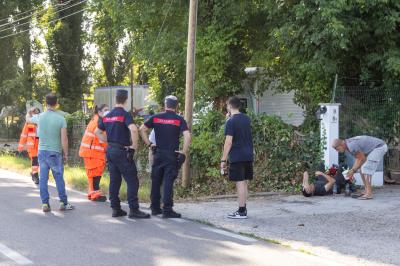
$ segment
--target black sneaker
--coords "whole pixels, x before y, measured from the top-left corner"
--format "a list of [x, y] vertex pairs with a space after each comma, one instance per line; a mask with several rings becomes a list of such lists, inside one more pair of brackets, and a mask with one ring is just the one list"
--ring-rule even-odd
[[91, 201], [100, 202], [106, 202], [107, 201], [107, 197], [105, 196], [100, 196]]
[[233, 212], [235, 213], [228, 214], [227, 218], [234, 219], [245, 219], [249, 218], [247, 216], [247, 211], [241, 212], [238, 211], [240, 210]]
[[39, 183], [39, 177], [37, 173], [33, 174], [31, 174], [32, 180], [34, 183], [34, 184], [38, 185]]
[[146, 219], [150, 218], [150, 214], [140, 211], [142, 210], [136, 209], [131, 209], [129, 214], [129, 218], [131, 218]]
[[158, 215], [162, 214], [163, 212], [161, 208], [151, 208], [151, 215], [155, 216]]
[[181, 218], [181, 214], [176, 212], [173, 210], [166, 211], [164, 210], [162, 214], [162, 218]]
[[121, 209], [113, 209], [112, 216], [113, 217], [119, 217], [126, 216], [127, 214], [127, 212]]

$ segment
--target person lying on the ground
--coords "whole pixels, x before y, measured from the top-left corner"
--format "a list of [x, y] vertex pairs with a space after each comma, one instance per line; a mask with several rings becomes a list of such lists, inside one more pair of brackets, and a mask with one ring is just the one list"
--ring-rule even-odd
[[[336, 181], [332, 187], [332, 193], [327, 193], [323, 195], [336, 194], [340, 194], [344, 191], [346, 192], [346, 196], [350, 196], [352, 192], [356, 191], [354, 184], [350, 180], [346, 180], [343, 174], [343, 166], [339, 166], [334, 163], [329, 169], [325, 171], [325, 166], [322, 161], [317, 167], [317, 172], [322, 173], [334, 179]], [[316, 175], [316, 178], [310, 178], [308, 172], [315, 172], [310, 169], [309, 163], [303, 163], [303, 172], [304, 170], [303, 176], [308, 175], [306, 178], [303, 177], [303, 188], [312, 185], [319, 186], [320, 191], [325, 192], [322, 188], [329, 183], [326, 177], [322, 175]], [[303, 189], [306, 193], [308, 191]], [[310, 179], [314, 179], [311, 182]], [[318, 194], [324, 194], [322, 193], [317, 193]]]
[[308, 171], [303, 172], [303, 185], [302, 192], [305, 197], [318, 196], [322, 196], [329, 195], [333, 194], [333, 187], [336, 181], [333, 177], [321, 171], [316, 171], [315, 173], [316, 179], [314, 182], [310, 182], [310, 177]]
[[354, 174], [358, 171], [360, 171], [362, 180], [364, 184], [365, 192], [359, 195], [358, 199], [364, 200], [368, 200], [373, 198], [372, 187], [372, 177], [377, 170], [379, 164], [383, 159], [385, 155], [388, 150], [387, 144], [383, 140], [376, 138], [368, 136], [358, 136], [346, 140], [338, 139], [333, 140], [332, 147], [337, 151], [342, 153], [346, 151], [350, 152], [356, 159], [352, 169], [350, 169], [346, 176], [347, 179], [352, 179]]

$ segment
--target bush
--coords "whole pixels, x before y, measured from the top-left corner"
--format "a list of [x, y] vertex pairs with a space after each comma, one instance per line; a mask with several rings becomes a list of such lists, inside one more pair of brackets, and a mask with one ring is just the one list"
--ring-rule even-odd
[[[291, 190], [297, 188], [295, 180], [296, 175], [301, 169], [302, 162], [306, 161], [312, 164], [318, 162], [321, 154], [319, 134], [309, 131], [299, 133], [293, 126], [285, 124], [280, 118], [266, 115], [258, 115], [250, 114], [254, 141], [255, 156], [254, 169], [254, 179], [250, 184], [250, 189], [255, 192], [277, 190]], [[191, 148], [192, 180], [190, 189], [185, 191], [181, 189], [181, 193], [199, 195], [222, 194], [229, 193], [234, 191], [234, 184], [228, 182], [227, 178], [220, 175], [219, 167], [221, 158], [224, 140], [224, 128], [225, 118], [222, 114], [212, 111], [207, 113], [200, 115], [193, 127], [193, 138]]]
[[[312, 164], [318, 163], [321, 153], [319, 132], [303, 129], [301, 133], [294, 127], [285, 123], [279, 118], [266, 115], [258, 115], [250, 114], [254, 141], [255, 158], [254, 167], [254, 179], [250, 184], [250, 190], [254, 192], [274, 191], [278, 190], [283, 191], [293, 190], [299, 187], [299, 183], [294, 179], [301, 169], [303, 161]], [[179, 197], [234, 193], [235, 185], [225, 177], [221, 176], [219, 167], [223, 149], [225, 116], [219, 112], [209, 111], [197, 116], [192, 129], [191, 160], [192, 177], [190, 189], [183, 189], [178, 184], [176, 192]], [[148, 148], [140, 141], [139, 148], [136, 152], [136, 156], [139, 174], [145, 180], [149, 179], [149, 175], [146, 171], [148, 164]], [[75, 128], [85, 120], [86, 124], [90, 118], [77, 113], [67, 119], [70, 129]], [[138, 125], [143, 121], [136, 121]], [[80, 142], [80, 136], [76, 141]]]

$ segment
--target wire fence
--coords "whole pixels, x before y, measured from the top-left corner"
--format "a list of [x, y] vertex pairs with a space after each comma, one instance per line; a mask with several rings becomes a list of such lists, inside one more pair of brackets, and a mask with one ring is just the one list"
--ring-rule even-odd
[[400, 141], [399, 137], [400, 125], [400, 87], [379, 87], [357, 86], [340, 86], [336, 88], [335, 97], [335, 102], [340, 103], [340, 137], [344, 138], [348, 138], [359, 135], [368, 135], [377, 137], [386, 141], [389, 145], [389, 151], [386, 155], [385, 164], [389, 172], [396, 171], [400, 171]]
[[400, 113], [400, 87], [378, 87], [356, 86], [339, 86], [336, 90], [335, 102], [340, 103], [340, 137], [347, 138], [359, 135], [368, 135], [377, 137], [383, 139], [388, 143], [392, 145], [399, 145]]

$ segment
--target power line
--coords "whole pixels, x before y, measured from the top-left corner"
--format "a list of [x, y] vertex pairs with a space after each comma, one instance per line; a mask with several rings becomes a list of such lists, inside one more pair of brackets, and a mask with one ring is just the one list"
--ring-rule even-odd
[[[10, 27], [2, 29], [0, 29], [0, 32], [2, 32], [14, 29], [14, 28], [23, 26], [31, 23], [31, 21], [29, 21], [16, 25], [14, 25]], [[73, 7], [84, 3], [88, 1], [86, 0], [84, 0], [82, 1], [69, 6], [62, 8], [59, 10], [57, 10], [57, 12], [61, 12], [69, 9]], [[7, 25], [8, 24], [2, 24], [4, 25], [0, 25], [0, 28]], [[42, 13], [43, 13], [47, 10], [43, 10]], [[18, 21], [14, 21], [16, 22]], [[13, 23], [10, 24], [13, 24], [14, 22]]]
[[158, 33], [158, 34], [152, 48], [151, 52], [153, 52], [154, 49], [156, 45], [158, 39], [162, 31], [167, 18], [171, 9], [172, 5], [172, 4], [174, 1], [175, 0], [171, 0], [169, 6], [169, 7], [163, 21]]
[[[16, 17], [18, 17], [25, 14], [32, 12], [32, 13], [40, 9], [42, 7], [39, 7], [29, 10], [13, 15], [12, 14], [10, 15], [6, 18], [0, 19], [0, 22], [4, 21], [8, 21], [9, 20], [11, 16]], [[54, 7], [63, 6], [68, 5], [72, 0], [67, 1], [69, 2], [63, 3], [62, 3], [54, 5]]]
[[[89, 9], [90, 8], [85, 8], [83, 9], [78, 11], [70, 14], [63, 17], [52, 20], [47, 23], [53, 23], [58, 21], [69, 17], [74, 15], [85, 11]], [[30, 31], [32, 28], [29, 29], [21, 31], [15, 33], [0, 37], [0, 39], [3, 39], [14, 36]]]
[[[17, 24], [15, 23], [26, 19], [32, 18], [34, 14], [30, 14], [30, 15], [20, 18], [11, 22], [8, 22], [0, 25], [0, 28], [5, 26], [10, 25]], [[48, 10], [49, 9], [44, 9], [39, 12], [39, 14], [41, 14]], [[67, 5], [67, 3], [61, 5], [63, 5], [63, 6]], [[56, 5], [54, 6], [56, 7], [60, 5], [60, 4]], [[70, 2], [69, 0], [68, 4]]]

